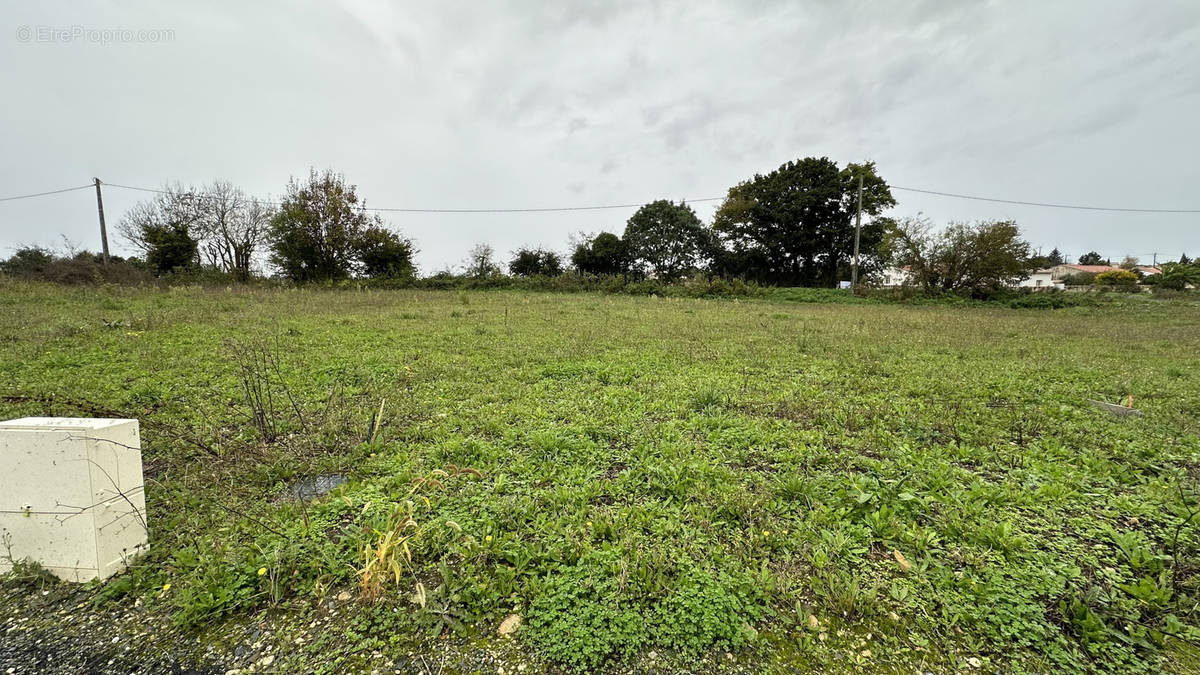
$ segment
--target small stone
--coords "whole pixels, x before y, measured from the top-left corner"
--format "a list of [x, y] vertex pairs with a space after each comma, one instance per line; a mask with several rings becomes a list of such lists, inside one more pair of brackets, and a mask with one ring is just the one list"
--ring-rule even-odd
[[820, 624], [819, 620], [816, 615], [810, 614], [807, 620], [807, 624], [810, 629], [815, 629], [819, 628]]
[[240, 675], [241, 671], [240, 669], [234, 668], [235, 669], [226, 670], [225, 675]]
[[520, 672], [524, 672], [526, 669], [526, 664], [522, 663], [517, 666], [517, 671]]
[[346, 602], [352, 599], [352, 594], [348, 591], [342, 591], [336, 596], [336, 600], [340, 602]]
[[498, 631], [499, 635], [510, 635], [516, 632], [516, 630], [522, 625], [522, 617], [516, 614], [511, 614], [503, 620], [499, 626]]
[[268, 654], [257, 661], [259, 666], [264, 667], [269, 667], [274, 662], [275, 658], [274, 654]]
[[981, 667], [981, 660], [976, 657], [971, 657], [967, 659], [967, 663], [973, 668], [977, 668]]

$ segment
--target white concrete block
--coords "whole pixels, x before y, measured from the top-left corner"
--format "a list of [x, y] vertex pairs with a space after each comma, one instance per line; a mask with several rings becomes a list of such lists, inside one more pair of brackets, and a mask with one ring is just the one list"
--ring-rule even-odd
[[106, 578], [123, 570], [131, 559], [147, 549], [147, 532], [138, 420], [132, 419], [55, 418], [32, 417], [0, 422], [0, 573], [10, 571], [13, 561], [35, 560], [58, 577], [77, 582]]

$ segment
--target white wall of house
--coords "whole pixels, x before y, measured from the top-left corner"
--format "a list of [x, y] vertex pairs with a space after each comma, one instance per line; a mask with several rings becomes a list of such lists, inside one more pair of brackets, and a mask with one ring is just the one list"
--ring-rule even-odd
[[1016, 284], [1016, 288], [1041, 289], [1045, 290], [1052, 289], [1061, 289], [1065, 287], [1063, 283], [1055, 278], [1053, 268], [1049, 269], [1044, 269], [1031, 272], [1029, 276]]
[[911, 273], [907, 270], [899, 267], [887, 266], [882, 271], [880, 282], [881, 287], [890, 288], [899, 287], [912, 282], [912, 278]]

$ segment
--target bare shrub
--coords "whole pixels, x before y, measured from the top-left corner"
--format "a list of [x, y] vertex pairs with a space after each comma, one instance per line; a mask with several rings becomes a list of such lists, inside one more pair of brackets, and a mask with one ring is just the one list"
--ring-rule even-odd
[[306, 429], [305, 418], [281, 372], [279, 340], [270, 339], [244, 341], [228, 340], [226, 346], [235, 365], [250, 420], [263, 439], [269, 443], [279, 437], [281, 418], [292, 413], [302, 429]]

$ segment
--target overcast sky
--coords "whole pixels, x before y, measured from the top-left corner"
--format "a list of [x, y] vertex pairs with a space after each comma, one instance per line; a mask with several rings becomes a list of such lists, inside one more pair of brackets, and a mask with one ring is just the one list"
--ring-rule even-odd
[[[1200, 0], [972, 2], [963, 1], [591, 2], [41, 2], [1, 0], [0, 198], [102, 181], [149, 187], [227, 178], [257, 196], [279, 195], [289, 178], [313, 167], [341, 170], [372, 206], [430, 208], [558, 207], [718, 197], [738, 181], [803, 156], [828, 156], [840, 164], [871, 159], [892, 185], [1020, 200], [1138, 208], [1200, 209]], [[1200, 254], [1200, 216], [1062, 210], [959, 200], [896, 190], [896, 217], [922, 212], [936, 221], [1015, 218], [1033, 244], [1077, 255], [1092, 248], [1108, 256]], [[621, 231], [633, 209], [541, 214], [388, 214], [390, 225], [416, 240], [425, 272], [460, 263], [474, 242], [489, 242], [503, 255], [526, 243], [565, 250], [572, 232]], [[83, 191], [0, 203], [0, 253], [24, 244], [98, 246], [94, 193]], [[110, 229], [127, 209], [147, 194], [109, 187], [103, 193]], [[103, 43], [103, 29], [128, 29], [135, 34]], [[704, 202], [696, 210], [709, 221], [716, 203]]]

